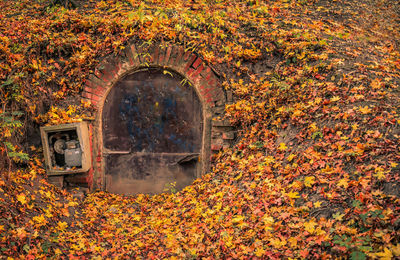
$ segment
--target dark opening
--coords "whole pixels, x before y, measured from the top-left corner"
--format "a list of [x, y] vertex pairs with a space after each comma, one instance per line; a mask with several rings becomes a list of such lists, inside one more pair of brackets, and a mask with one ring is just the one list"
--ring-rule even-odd
[[103, 110], [103, 141], [106, 157], [107, 189], [112, 192], [129, 194], [140, 193], [158, 193], [171, 183], [176, 183], [176, 189], [180, 189], [192, 182], [199, 167], [198, 159], [200, 154], [202, 138], [202, 110], [200, 101], [193, 87], [179, 74], [159, 68], [148, 68], [126, 76], [116, 84], [107, 96]]

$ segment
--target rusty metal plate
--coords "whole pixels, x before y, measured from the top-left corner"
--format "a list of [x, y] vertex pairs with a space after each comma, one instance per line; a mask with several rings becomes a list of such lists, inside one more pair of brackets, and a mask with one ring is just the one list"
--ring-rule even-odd
[[103, 110], [103, 141], [106, 159], [107, 190], [111, 192], [128, 194], [145, 193], [161, 193], [169, 183], [176, 182], [176, 188], [180, 189], [189, 184], [195, 178], [198, 165], [198, 157], [200, 153], [202, 137], [202, 110], [200, 101], [195, 91], [182, 76], [176, 73], [155, 68], [150, 68], [130, 74], [116, 84], [107, 96]]

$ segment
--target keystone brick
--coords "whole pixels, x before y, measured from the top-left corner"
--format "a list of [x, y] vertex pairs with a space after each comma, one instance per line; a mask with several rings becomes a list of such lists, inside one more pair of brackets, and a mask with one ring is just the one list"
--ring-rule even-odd
[[201, 58], [198, 57], [194, 62], [192, 65], [192, 67], [196, 69], [202, 62]]
[[185, 73], [187, 73], [187, 72], [192, 65], [197, 56], [194, 54], [188, 59], [188, 60], [184, 68]]

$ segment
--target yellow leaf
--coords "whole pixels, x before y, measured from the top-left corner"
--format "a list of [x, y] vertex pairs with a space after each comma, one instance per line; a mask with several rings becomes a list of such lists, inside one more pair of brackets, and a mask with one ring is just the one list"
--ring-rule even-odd
[[284, 246], [288, 243], [284, 240], [282, 240], [278, 238], [273, 238], [269, 240], [272, 246], [274, 246], [274, 247], [279, 249], [280, 248], [283, 246]]
[[287, 159], [290, 163], [296, 156], [297, 155], [291, 154], [290, 154]]
[[265, 224], [269, 224], [269, 225], [274, 223], [274, 218], [270, 216], [266, 215], [262, 218], [262, 220]]
[[287, 148], [286, 144], [284, 143], [280, 143], [279, 148], [277, 148], [281, 151], [285, 151]]
[[335, 102], [341, 99], [340, 98], [339, 96], [335, 96], [330, 99], [331, 102]]
[[338, 212], [332, 215], [334, 219], [339, 220], [337, 221], [342, 221], [342, 220], [345, 215], [346, 214], [340, 214], [340, 212]]
[[56, 248], [54, 251], [54, 254], [57, 255], [61, 255], [62, 251], [60, 249]]
[[232, 219], [233, 224], [234, 223], [238, 223], [243, 222], [243, 221], [245, 218], [245, 217], [240, 215], [235, 217]]
[[387, 248], [385, 247], [383, 252], [379, 252], [374, 254], [373, 255], [377, 257], [380, 257], [381, 260], [388, 260], [392, 259], [393, 255], [391, 251]]
[[26, 198], [24, 194], [21, 194], [17, 195], [17, 200], [23, 205], [27, 203], [26, 200]]
[[376, 79], [371, 82], [371, 87], [374, 89], [380, 89], [384, 84], [378, 79]]
[[400, 243], [398, 243], [397, 246], [392, 246], [391, 249], [395, 257], [396, 256], [400, 256]]
[[255, 252], [255, 255], [258, 257], [260, 257], [264, 255], [265, 254], [265, 250], [261, 247], [258, 247]]
[[322, 202], [318, 201], [314, 203], [314, 207], [317, 208], [321, 207]]
[[307, 187], [312, 187], [312, 186], [315, 182], [315, 177], [313, 176], [309, 176], [305, 177], [304, 181], [304, 185]]
[[294, 199], [295, 198], [299, 198], [300, 197], [298, 193], [299, 192], [290, 192], [286, 195], [288, 195], [288, 197]]
[[305, 222], [304, 224], [305, 230], [310, 233], [312, 234], [314, 232], [315, 228], [315, 226], [318, 224], [314, 221], [312, 220], [308, 222]]
[[302, 115], [302, 111], [297, 109], [293, 111], [293, 116], [296, 117], [301, 116]]
[[372, 110], [367, 106], [363, 107], [360, 107], [359, 110], [362, 114], [367, 114], [371, 113]]
[[264, 161], [267, 165], [268, 166], [275, 161], [274, 157], [270, 156], [267, 156], [264, 160]]
[[63, 231], [68, 227], [68, 224], [65, 222], [60, 222], [62, 221], [58, 222], [58, 230]]
[[349, 186], [348, 181], [347, 179], [340, 179], [340, 180], [337, 185], [340, 187], [344, 187], [345, 189]]
[[379, 179], [377, 180], [381, 180], [386, 178], [384, 170], [382, 167], [378, 166], [375, 170], [375, 172], [374, 176], [377, 178]]

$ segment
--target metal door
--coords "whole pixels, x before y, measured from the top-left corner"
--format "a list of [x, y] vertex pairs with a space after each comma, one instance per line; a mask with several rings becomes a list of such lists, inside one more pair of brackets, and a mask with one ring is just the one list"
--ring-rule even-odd
[[162, 192], [166, 189], [179, 190], [188, 185], [197, 177], [202, 138], [202, 110], [200, 101], [193, 87], [179, 74], [159, 68], [147, 68], [128, 75], [118, 82], [112, 89], [107, 97], [103, 108], [102, 121], [104, 153], [106, 162], [106, 189], [110, 192], [122, 194], [129, 194], [146, 193], [153, 194]]

